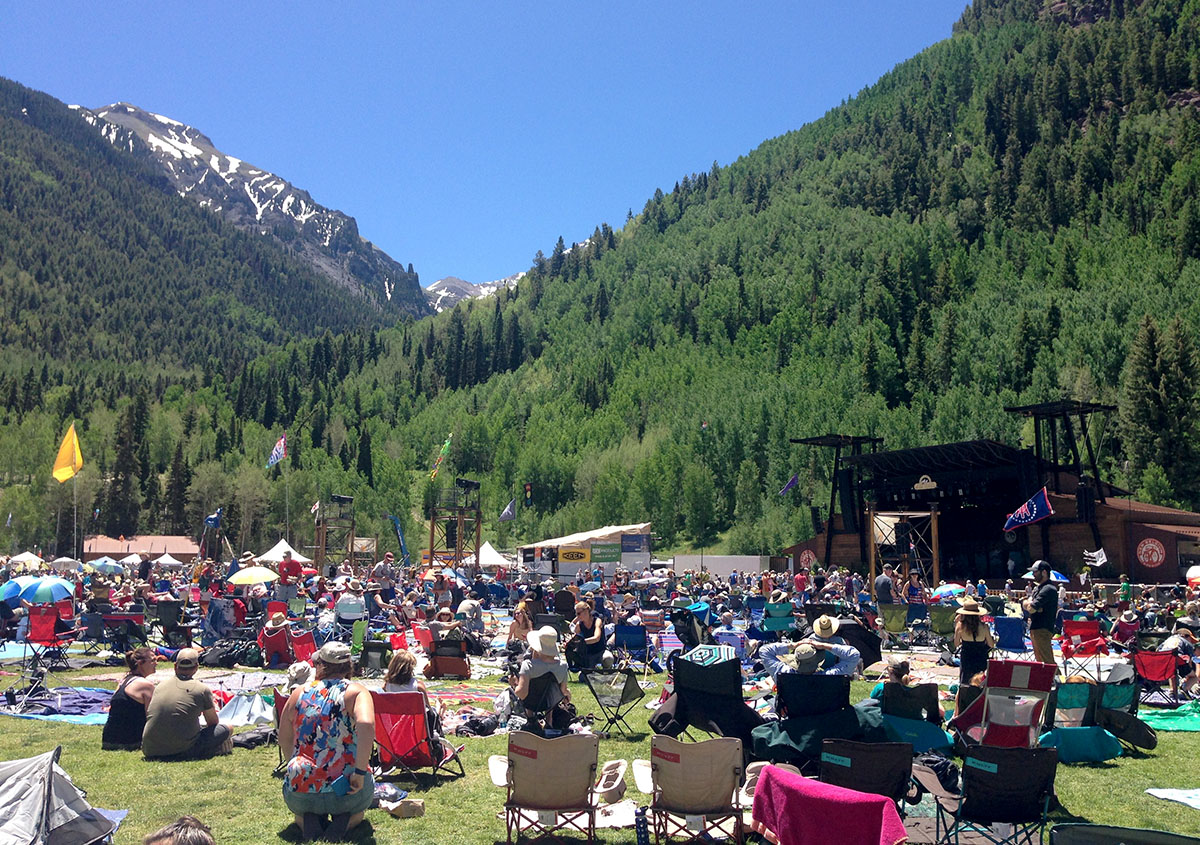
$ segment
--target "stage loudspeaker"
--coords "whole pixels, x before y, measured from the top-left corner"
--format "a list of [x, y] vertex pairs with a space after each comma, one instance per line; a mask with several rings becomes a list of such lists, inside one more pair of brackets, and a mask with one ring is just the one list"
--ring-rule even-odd
[[858, 517], [853, 487], [853, 482], [851, 470], [847, 468], [838, 471], [836, 475], [836, 482], [839, 490], [841, 511], [845, 530], [854, 533], [858, 533]]
[[897, 552], [903, 554], [910, 552], [910, 537], [911, 527], [910, 523], [903, 521], [898, 521], [895, 526], [895, 544]]
[[1076, 521], [1087, 523], [1095, 520], [1095, 493], [1092, 488], [1081, 483], [1077, 488], [1076, 494], [1077, 512]]
[[452, 519], [446, 521], [446, 544], [448, 548], [456, 548], [458, 532], [457, 519]]
[[823, 529], [823, 522], [820, 515], [819, 508], [816, 506], [810, 506], [810, 515], [814, 532], [814, 534], [820, 534]]

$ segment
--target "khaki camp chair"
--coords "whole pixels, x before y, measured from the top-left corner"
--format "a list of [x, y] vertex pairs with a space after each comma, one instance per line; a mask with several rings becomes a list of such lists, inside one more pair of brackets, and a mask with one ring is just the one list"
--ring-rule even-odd
[[651, 758], [650, 765], [652, 802], [650, 808], [656, 843], [682, 835], [686, 842], [709, 841], [712, 835], [728, 837], [735, 843], [744, 842], [743, 817], [739, 788], [743, 769], [743, 747], [740, 739], [725, 737], [694, 743], [685, 743], [664, 735], [654, 735], [651, 740]]
[[554, 832], [572, 830], [585, 833], [590, 844], [595, 837], [596, 798], [594, 787], [597, 778], [599, 738], [593, 735], [569, 735], [551, 739], [545, 739], [520, 730], [509, 735], [507, 760], [502, 758], [493, 765], [493, 780], [498, 781], [503, 768], [503, 782], [507, 790], [505, 809], [507, 841], [511, 843], [523, 834], [558, 839]]

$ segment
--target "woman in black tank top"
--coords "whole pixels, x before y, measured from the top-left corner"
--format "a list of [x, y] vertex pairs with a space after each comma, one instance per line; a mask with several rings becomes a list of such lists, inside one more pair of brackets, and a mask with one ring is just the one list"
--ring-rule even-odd
[[142, 735], [146, 720], [146, 712], [154, 691], [154, 685], [146, 678], [156, 670], [155, 652], [151, 649], [142, 647], [126, 653], [125, 659], [129, 672], [121, 682], [111, 700], [109, 712], [102, 734], [102, 750], [140, 750], [142, 743]]

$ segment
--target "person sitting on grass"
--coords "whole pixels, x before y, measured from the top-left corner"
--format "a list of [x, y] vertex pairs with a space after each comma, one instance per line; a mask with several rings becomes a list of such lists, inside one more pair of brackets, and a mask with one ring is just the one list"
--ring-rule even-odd
[[289, 757], [284, 777], [283, 798], [305, 840], [310, 841], [320, 836], [338, 842], [361, 822], [374, 797], [374, 784], [369, 765], [375, 738], [375, 714], [371, 695], [360, 683], [349, 681], [354, 665], [349, 646], [336, 640], [324, 644], [315, 656], [316, 680], [308, 686], [296, 689], [290, 694], [280, 719], [279, 744]]
[[611, 668], [614, 663], [614, 656], [605, 648], [604, 625], [594, 614], [592, 606], [583, 600], [575, 605], [575, 618], [570, 624], [570, 630], [577, 639], [577, 653], [581, 668], [593, 668], [599, 664], [606, 668]]
[[107, 719], [102, 732], [102, 749], [111, 751], [122, 750], [140, 750], [149, 706], [156, 687], [147, 677], [155, 672], [156, 664], [155, 652], [147, 647], [140, 647], [126, 653], [124, 657], [128, 672], [112, 696]]
[[[148, 759], [204, 759], [231, 752], [231, 732], [228, 726], [219, 723], [212, 692], [208, 686], [194, 678], [198, 668], [198, 652], [190, 647], [177, 652], [175, 664], [175, 676], [164, 681], [157, 687], [150, 701], [142, 743], [143, 754]], [[202, 716], [207, 726], [201, 729], [198, 721]]]

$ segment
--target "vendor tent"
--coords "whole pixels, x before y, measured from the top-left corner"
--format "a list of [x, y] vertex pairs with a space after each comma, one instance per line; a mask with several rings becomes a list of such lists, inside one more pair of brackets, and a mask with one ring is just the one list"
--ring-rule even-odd
[[485, 541], [478, 554], [479, 564], [483, 569], [497, 569], [510, 567], [511, 565], [489, 542]]
[[268, 564], [277, 564], [282, 561], [284, 552], [291, 551], [293, 559], [302, 564], [312, 562], [311, 558], [305, 557], [288, 544], [286, 540], [281, 538], [271, 549], [256, 557], [257, 562]]
[[86, 800], [85, 793], [73, 784], [70, 777], [57, 765], [61, 750], [60, 746], [53, 750], [34, 757], [0, 763], [0, 845], [89, 845], [103, 840], [115, 830], [115, 824], [93, 809]]
[[123, 564], [139, 564], [141, 559], [139, 554], [135, 553], [131, 553], [120, 559], [116, 562]]
[[33, 552], [27, 551], [11, 557], [10, 562], [20, 564], [39, 564], [45, 562], [42, 558]]
[[182, 566], [182, 561], [175, 558], [168, 553], [165, 553], [152, 561], [156, 565], [166, 567], [177, 567]]

